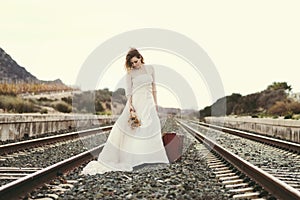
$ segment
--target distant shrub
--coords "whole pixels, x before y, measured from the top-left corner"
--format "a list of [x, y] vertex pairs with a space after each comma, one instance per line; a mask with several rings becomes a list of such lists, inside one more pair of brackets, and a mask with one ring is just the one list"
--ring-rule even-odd
[[286, 114], [288, 110], [287, 105], [285, 102], [281, 101], [277, 101], [274, 105], [269, 108], [268, 111], [270, 114], [277, 115], [284, 115]]
[[101, 112], [96, 112], [96, 115], [110, 115], [108, 116], [112, 115], [111, 111], [103, 111]]
[[0, 95], [0, 108], [7, 112], [26, 113], [33, 112], [37, 112], [39, 111], [39, 107], [38, 107], [28, 100], [24, 100], [20, 98], [15, 96], [5, 95]]
[[15, 95], [23, 93], [38, 93], [45, 92], [64, 91], [70, 91], [75, 90], [71, 88], [62, 84], [50, 83], [44, 84], [46, 83], [17, 83], [19, 84], [11, 83], [0, 83], [0, 94], [7, 95]]
[[54, 107], [57, 111], [65, 113], [69, 113], [72, 112], [72, 106], [71, 106], [68, 104], [62, 101], [61, 101], [57, 103], [55, 103]]
[[96, 112], [100, 112], [104, 111], [104, 108], [101, 101], [97, 100], [96, 102], [95, 100], [95, 110]]
[[72, 105], [72, 97], [65, 97], [61, 98], [61, 100], [71, 105]]
[[32, 103], [28, 101], [22, 101], [18, 102], [15, 106], [15, 111], [19, 113], [27, 113], [34, 112], [38, 111], [38, 110], [33, 103]]
[[48, 110], [44, 108], [40, 110], [40, 113], [43, 114], [47, 114], [48, 112]]
[[106, 102], [105, 105], [106, 109], [112, 110], [111, 109], [111, 103], [110, 102]]
[[48, 97], [41, 97], [37, 100], [40, 101], [44, 101], [53, 102], [53, 100], [51, 99], [46, 98]]
[[268, 112], [271, 114], [275, 115], [279, 115], [283, 116], [284, 114], [288, 119], [290, 113], [291, 114], [299, 114], [300, 112], [300, 103], [290, 100], [286, 100], [288, 101], [277, 101], [273, 106], [269, 108]]
[[293, 102], [295, 101], [291, 102], [292, 103], [288, 104], [289, 111], [290, 109], [293, 113], [297, 114], [300, 114], [300, 103], [298, 102]]
[[293, 118], [293, 114], [288, 114], [284, 116], [284, 119], [292, 119]]

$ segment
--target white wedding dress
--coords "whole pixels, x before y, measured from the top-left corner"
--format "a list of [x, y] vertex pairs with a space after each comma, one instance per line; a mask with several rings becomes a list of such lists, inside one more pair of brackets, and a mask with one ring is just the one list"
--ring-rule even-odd
[[[82, 174], [88, 174], [92, 175], [98, 173], [102, 174], [109, 171], [132, 171], [134, 167], [142, 164], [153, 163], [169, 163], [162, 140], [160, 120], [159, 120], [155, 105], [154, 96], [153, 98], [152, 90], [156, 91], [155, 78], [155, 74], [153, 66], [149, 65], [142, 65], [141, 69], [134, 69], [127, 75], [127, 88], [126, 90], [127, 102], [123, 111], [115, 123], [110, 133], [102, 152], [98, 155], [98, 160], [89, 162], [83, 169]], [[132, 130], [128, 123], [129, 115], [129, 99], [132, 94], [132, 104], [136, 111], [137, 116], [141, 121], [141, 126]]]

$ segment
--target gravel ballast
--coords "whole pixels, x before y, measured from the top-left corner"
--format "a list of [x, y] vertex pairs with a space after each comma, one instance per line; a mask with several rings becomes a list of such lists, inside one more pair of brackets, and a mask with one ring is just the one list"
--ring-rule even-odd
[[226, 195], [223, 186], [215, 178], [211, 170], [207, 167], [206, 162], [204, 157], [199, 156], [200, 154], [196, 147], [199, 144], [193, 143], [182, 157], [181, 161], [169, 165], [161, 164], [147, 165], [134, 170], [133, 172], [108, 172], [104, 174], [90, 175], [80, 175], [80, 169], [66, 177], [67, 179], [76, 180], [78, 181], [71, 190], [67, 191], [59, 196], [59, 199], [207, 199], [228, 199], [228, 195]]
[[[79, 174], [85, 165], [78, 168], [69, 174], [61, 177], [52, 182], [52, 184], [46, 186], [41, 189], [31, 192], [27, 199], [50, 197], [48, 195], [57, 195], [57, 199], [201, 199], [209, 200], [212, 199], [228, 199], [229, 197], [225, 190], [223, 185], [216, 179], [214, 174], [206, 164], [206, 158], [200, 150], [202, 145], [197, 142], [170, 119], [163, 123], [162, 132], [175, 132], [184, 135], [184, 153], [179, 161], [171, 164], [155, 164], [138, 166], [131, 172], [107, 172], [103, 174], [89, 175], [85, 175]], [[51, 185], [58, 185], [55, 187], [63, 187], [66, 183], [71, 185], [62, 192], [54, 191]]]

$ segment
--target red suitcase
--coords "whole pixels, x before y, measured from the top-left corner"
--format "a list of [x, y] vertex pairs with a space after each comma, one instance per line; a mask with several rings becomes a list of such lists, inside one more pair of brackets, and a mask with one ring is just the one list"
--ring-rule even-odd
[[165, 133], [163, 136], [163, 141], [166, 152], [170, 163], [173, 163], [180, 160], [181, 158], [182, 153], [183, 149], [183, 135], [179, 135], [175, 133]]

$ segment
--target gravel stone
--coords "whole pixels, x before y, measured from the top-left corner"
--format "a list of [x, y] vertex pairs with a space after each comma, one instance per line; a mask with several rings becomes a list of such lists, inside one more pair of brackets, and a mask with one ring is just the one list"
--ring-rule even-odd
[[[228, 199], [228, 195], [224, 191], [223, 185], [214, 177], [212, 177], [212, 172], [206, 164], [206, 158], [201, 154], [201, 150], [191, 135], [187, 134], [186, 131], [179, 127], [172, 119], [169, 118], [162, 122], [162, 132], [175, 132], [184, 135], [184, 151], [181, 160], [171, 164], [147, 164], [136, 167], [132, 172], [107, 172], [103, 174], [89, 175], [82, 175], [80, 173], [84, 165], [65, 176], [53, 182], [58, 185], [67, 183], [73, 185], [73, 187], [66, 187], [66, 192], [57, 194], [50, 186], [43, 191], [37, 190], [32, 192], [27, 196], [30, 198], [38, 193], [42, 195], [48, 194], [52, 192], [58, 195], [58, 199], [146, 199], [203, 199], [207, 200], [214, 199]], [[76, 154], [75, 148], [72, 149]]]

